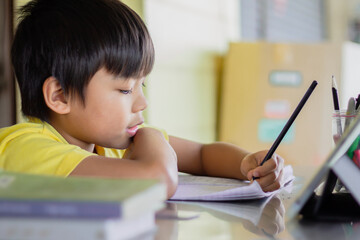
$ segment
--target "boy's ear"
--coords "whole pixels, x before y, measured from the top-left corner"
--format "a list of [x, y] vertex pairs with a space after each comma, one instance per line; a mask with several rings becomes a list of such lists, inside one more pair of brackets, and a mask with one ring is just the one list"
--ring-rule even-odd
[[63, 90], [60, 84], [56, 78], [52, 76], [49, 76], [45, 81], [42, 88], [45, 102], [48, 107], [53, 111], [59, 114], [66, 114], [70, 112], [70, 105], [66, 96], [65, 95]]

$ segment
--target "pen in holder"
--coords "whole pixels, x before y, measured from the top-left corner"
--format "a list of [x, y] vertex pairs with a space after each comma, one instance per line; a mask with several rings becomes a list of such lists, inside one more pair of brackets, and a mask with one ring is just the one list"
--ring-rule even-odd
[[[336, 110], [333, 112], [332, 119], [332, 133], [334, 144], [336, 145], [341, 138], [343, 133], [345, 132], [347, 128], [350, 124], [356, 117], [358, 111], [354, 111], [350, 112], [347, 110]], [[348, 151], [348, 155], [355, 163], [359, 167], [358, 163], [360, 163], [360, 160], [358, 159], [359, 155], [360, 152], [355, 150], [359, 150], [359, 138], [360, 140], [359, 136]], [[341, 182], [338, 180], [335, 187], [335, 192], [339, 192], [343, 186]]]
[[352, 120], [356, 117], [356, 112], [348, 113], [347, 110], [336, 110], [333, 112], [332, 119], [332, 134], [334, 142], [334, 144], [338, 144], [336, 143], [341, 139], [342, 135], [346, 129], [350, 124]]

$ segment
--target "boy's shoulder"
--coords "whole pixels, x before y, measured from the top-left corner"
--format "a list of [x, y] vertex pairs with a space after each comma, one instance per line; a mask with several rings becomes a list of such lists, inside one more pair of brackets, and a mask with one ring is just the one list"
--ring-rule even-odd
[[21, 123], [8, 127], [0, 129], [0, 168], [10, 171], [43, 174], [66, 176], [84, 159], [89, 156], [95, 154], [86, 151], [75, 145], [68, 144], [64, 138], [49, 124], [44, 122], [39, 121], [37, 122], [27, 122]]
[[17, 138], [25, 137], [29, 138], [33, 137], [40, 138], [38, 137], [50, 138], [62, 143], [66, 143], [66, 140], [49, 124], [36, 119], [33, 120], [30, 120], [25, 122], [16, 124], [11, 126], [0, 129], [0, 144], [5, 141], [6, 142], [11, 141]]

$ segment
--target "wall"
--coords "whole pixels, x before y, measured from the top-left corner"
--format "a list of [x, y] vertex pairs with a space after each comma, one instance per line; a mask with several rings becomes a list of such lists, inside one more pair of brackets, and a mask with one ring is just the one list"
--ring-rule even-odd
[[327, 0], [304, 0], [298, 1], [294, 0], [278, 1], [254, 0], [241, 0], [241, 19], [243, 19], [242, 24], [242, 30], [241, 34], [243, 41], [251, 41], [262, 40], [272, 42], [285, 42], [312, 43], [322, 41], [326, 32], [324, 18], [324, 2]]
[[142, 0], [122, 0], [122, 2], [129, 6], [132, 9], [141, 17], [143, 17], [144, 11], [143, 6], [144, 8], [144, 1]]
[[147, 116], [150, 124], [164, 128], [171, 134], [193, 140], [206, 142], [215, 140], [216, 136], [217, 98], [218, 90], [217, 86], [219, 78], [219, 57], [226, 53], [228, 41], [234, 39], [238, 36], [239, 24], [236, 14], [239, 10], [238, 1], [204, 0], [191, 1], [177, 0], [146, 0], [144, 9], [145, 19], [154, 41], [156, 54], [156, 61], [154, 69], [148, 78], [147, 90], [149, 105]]
[[[350, 97], [356, 97], [360, 92], [360, 80], [359, 82], [360, 74], [359, 64], [360, 56], [360, 49], [359, 45], [360, 39], [360, 0], [354, 0], [338, 1], [336, 0], [325, 0], [326, 5], [328, 28], [328, 39], [332, 42], [339, 44], [343, 43], [342, 56], [341, 56], [343, 65], [341, 75], [337, 77], [340, 102], [341, 108], [346, 108]], [[348, 42], [349, 39], [358, 43]], [[357, 22], [358, 26], [354, 26]]]

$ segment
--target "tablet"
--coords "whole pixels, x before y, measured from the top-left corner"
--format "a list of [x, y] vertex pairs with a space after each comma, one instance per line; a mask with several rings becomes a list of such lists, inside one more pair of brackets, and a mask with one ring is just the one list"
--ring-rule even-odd
[[[360, 170], [347, 155], [348, 150], [352, 144], [360, 134], [360, 112], [343, 135], [336, 146], [327, 158], [325, 162], [320, 168], [308, 185], [304, 189], [303, 191], [290, 207], [287, 213], [289, 219], [305, 215], [315, 219], [321, 219], [332, 218], [336, 220], [343, 219], [347, 219], [349, 214], [360, 217], [359, 213], [360, 209]], [[333, 189], [337, 179], [338, 178], [343, 182], [347, 189], [349, 194], [333, 194]], [[315, 195], [315, 190], [321, 183], [325, 184], [321, 194], [317, 192]], [[332, 212], [344, 206], [349, 208], [349, 213], [342, 209], [339, 213]], [[342, 201], [342, 205], [339, 206], [339, 202], [333, 204], [338, 207], [330, 206], [331, 201]]]

